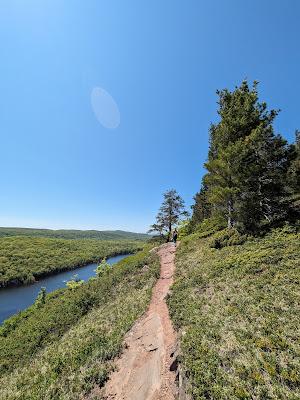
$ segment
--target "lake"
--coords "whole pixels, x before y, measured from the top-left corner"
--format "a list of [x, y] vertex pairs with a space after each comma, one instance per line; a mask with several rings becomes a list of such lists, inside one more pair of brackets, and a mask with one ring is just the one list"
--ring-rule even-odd
[[[14, 287], [4, 288], [0, 289], [0, 324], [9, 317], [33, 304], [41, 288], [42, 287], [46, 287], [47, 294], [55, 290], [66, 286], [66, 281], [70, 281], [75, 273], [79, 279], [86, 280], [95, 275], [95, 269], [99, 263], [94, 263], [76, 268], [72, 270], [60, 272], [54, 275], [42, 278], [38, 281], [32, 284]], [[107, 259], [107, 264], [108, 262], [111, 266], [129, 255], [120, 255], [108, 258]]]

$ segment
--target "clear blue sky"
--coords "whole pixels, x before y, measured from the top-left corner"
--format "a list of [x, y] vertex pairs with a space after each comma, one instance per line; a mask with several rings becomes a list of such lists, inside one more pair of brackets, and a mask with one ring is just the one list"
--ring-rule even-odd
[[[270, 106], [282, 110], [276, 122], [275, 129], [291, 141], [296, 128], [300, 128], [299, 98], [300, 88], [300, 2], [296, 0], [213, 0], [200, 1], [154, 0], [150, 1], [124, 0], [2, 0], [0, 6], [0, 114], [1, 158], [0, 226], [26, 226], [30, 227], [147, 230], [154, 218], [165, 190], [175, 187], [190, 206], [194, 194], [199, 188], [208, 146], [208, 130], [210, 123], [216, 119], [216, 89], [233, 88], [244, 78], [260, 80], [260, 95]], [[91, 104], [91, 93], [96, 88], [103, 88], [113, 97], [120, 111], [120, 125], [114, 129], [105, 128], [96, 117]]]

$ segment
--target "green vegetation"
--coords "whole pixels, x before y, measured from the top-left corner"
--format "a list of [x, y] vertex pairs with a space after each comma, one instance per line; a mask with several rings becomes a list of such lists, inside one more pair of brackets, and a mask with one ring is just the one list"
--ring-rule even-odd
[[[151, 289], [159, 274], [159, 264], [157, 256], [149, 253], [149, 248], [121, 261], [99, 278], [95, 278], [75, 289], [62, 289], [47, 295], [45, 301], [31, 307], [6, 321], [0, 329], [0, 398], [7, 400], [68, 400], [81, 398], [91, 392], [95, 385], [103, 385], [113, 365], [111, 360], [120, 353], [125, 333], [130, 329], [136, 319], [145, 311], [151, 297]], [[148, 268], [142, 268], [147, 264]]]
[[193, 214], [188, 226], [181, 230], [182, 242], [176, 256], [176, 275], [174, 287], [168, 301], [172, 318], [180, 334], [180, 361], [187, 378], [188, 389], [193, 399], [235, 400], [240, 399], [266, 400], [270, 399], [295, 400], [300, 398], [300, 370], [299, 323], [300, 293], [299, 248], [300, 238], [298, 220], [300, 215], [300, 136], [297, 130], [295, 144], [290, 144], [281, 136], [274, 133], [273, 123], [279, 111], [268, 109], [265, 102], [259, 102], [256, 81], [251, 89], [245, 81], [232, 92], [226, 89], [217, 92], [219, 97], [218, 106], [219, 122], [211, 125], [208, 158], [205, 167], [207, 171], [202, 180], [202, 186], [194, 198]]
[[290, 190], [291, 193], [295, 193], [300, 194], [300, 131], [296, 129], [295, 136], [295, 141], [293, 159], [291, 163], [290, 164], [288, 172], [288, 182]]
[[99, 277], [104, 274], [108, 273], [112, 267], [112, 266], [107, 263], [106, 258], [103, 258], [103, 259], [99, 265], [97, 267], [95, 271], [97, 276]]
[[46, 289], [45, 287], [41, 287], [41, 288], [35, 301], [35, 304], [37, 307], [42, 306], [45, 304], [46, 300], [46, 298], [47, 294]]
[[74, 274], [71, 280], [67, 281], [66, 283], [66, 287], [70, 289], [75, 289], [84, 284], [84, 280], [81, 280], [79, 279], [77, 274]]
[[287, 220], [296, 221], [300, 214], [300, 208], [297, 201], [300, 190], [299, 178], [300, 174], [300, 132], [296, 132], [295, 144], [290, 145], [282, 136], [274, 133], [273, 123], [279, 111], [275, 110], [269, 111], [265, 102], [259, 102], [256, 81], [251, 89], [245, 80], [241, 85], [231, 92], [226, 89], [217, 92], [219, 97], [218, 106], [219, 122], [210, 126], [210, 134], [208, 160], [205, 165], [207, 171], [202, 180], [202, 187], [195, 197], [195, 203], [193, 207], [193, 215], [190, 227], [192, 231], [206, 218], [215, 217], [221, 217], [229, 229], [234, 227], [241, 232], [255, 233], [277, 226]]
[[143, 243], [138, 241], [121, 241], [79, 240], [71, 240], [44, 238], [20, 237], [0, 237], [0, 287], [19, 284], [34, 282], [36, 278], [59, 271], [70, 269], [93, 262], [97, 262], [103, 258], [121, 254], [126, 254], [133, 253], [143, 247]]
[[[178, 226], [181, 243], [177, 252], [175, 281], [168, 299], [171, 317], [179, 333], [179, 362], [186, 379], [188, 392], [194, 400], [212, 399], [217, 400], [295, 400], [300, 398], [300, 353], [299, 340], [300, 278], [299, 249], [300, 237], [298, 221], [300, 213], [300, 135], [297, 131], [295, 144], [288, 144], [283, 137], [274, 133], [273, 123], [278, 111], [268, 110], [265, 102], [259, 102], [256, 81], [251, 88], [244, 82], [232, 92], [226, 89], [218, 92], [220, 121], [210, 127], [210, 144], [205, 176], [199, 191], [195, 196], [192, 218]], [[32, 306], [7, 320], [0, 328], [0, 398], [7, 400], [64, 400], [84, 398], [97, 386], [102, 386], [113, 366], [113, 360], [120, 352], [124, 335], [146, 308], [151, 296], [151, 289], [158, 276], [159, 265], [157, 256], [149, 253], [150, 244], [134, 241], [100, 241], [95, 239], [118, 235], [122, 238], [145, 239], [145, 236], [121, 232], [27, 230], [15, 228], [0, 228], [0, 236], [14, 236], [0, 238], [0, 285], [30, 282], [42, 275], [103, 259], [94, 276], [86, 284], [75, 278], [68, 282], [67, 288], [47, 294], [43, 288]], [[151, 230], [160, 234], [150, 240], [154, 246], [169, 237], [173, 228], [186, 214], [183, 201], [174, 189], [164, 194], [164, 200]], [[145, 250], [122, 261], [112, 268], [106, 262], [105, 257], [137, 251], [140, 247]]]
[[158, 213], [156, 217], [156, 222], [150, 228], [149, 232], [154, 232], [158, 233], [157, 239], [171, 240], [171, 235], [173, 226], [179, 224], [181, 217], [187, 217], [188, 213], [185, 209], [184, 202], [175, 189], [164, 192], [164, 199]]
[[[180, 331], [181, 361], [189, 382], [189, 389], [193, 399], [233, 400], [238, 399], [270, 399], [295, 400], [300, 398], [300, 354], [299, 339], [300, 275], [299, 252], [300, 235], [295, 228], [287, 227], [282, 229], [276, 229], [263, 238], [250, 238], [242, 244], [224, 243], [229, 236], [227, 230], [207, 238], [201, 238], [202, 234], [196, 233], [183, 239], [176, 255], [176, 276], [171, 296], [168, 300], [172, 319], [176, 327]], [[217, 249], [211, 246], [218, 241], [224, 244]], [[236, 234], [231, 236], [237, 238]]]
[[110, 240], [141, 240], [145, 241], [145, 240], [149, 239], [149, 235], [145, 234], [130, 232], [123, 231], [119, 230], [113, 231], [82, 230], [60, 230], [40, 229], [24, 228], [4, 227], [0, 227], [0, 237], [15, 236], [47, 237], [51, 238], [70, 239], [87, 239]]

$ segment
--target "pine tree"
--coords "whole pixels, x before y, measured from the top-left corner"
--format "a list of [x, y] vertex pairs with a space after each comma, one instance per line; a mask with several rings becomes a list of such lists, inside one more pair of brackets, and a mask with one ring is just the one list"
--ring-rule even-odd
[[290, 149], [285, 140], [279, 135], [274, 135], [272, 124], [279, 111], [274, 110], [268, 111], [266, 103], [258, 102], [257, 81], [250, 90], [248, 83], [245, 81], [231, 93], [227, 89], [217, 92], [219, 99], [219, 108], [220, 122], [210, 127], [210, 144], [208, 160], [205, 165], [208, 171], [204, 179], [204, 183], [207, 187], [207, 198], [212, 207], [213, 213], [221, 213], [227, 220], [228, 228], [236, 226], [244, 230], [256, 230], [263, 220], [270, 222], [274, 221], [282, 212], [281, 200], [284, 194], [284, 183], [287, 171]]
[[170, 240], [172, 229], [174, 225], [178, 224], [182, 216], [188, 216], [187, 210], [185, 212], [184, 202], [175, 189], [172, 189], [163, 194], [164, 200], [162, 204], [156, 217], [156, 223], [151, 226], [149, 232], [158, 232], [162, 235], [166, 236], [167, 240]]
[[300, 131], [296, 129], [295, 136], [295, 142], [293, 146], [293, 151], [292, 160], [289, 169], [288, 173], [289, 183], [292, 193], [295, 194], [299, 195], [300, 193]]
[[207, 188], [203, 183], [200, 190], [194, 197], [194, 204], [192, 207], [192, 216], [191, 221], [190, 223], [192, 227], [195, 226], [200, 223], [205, 219], [209, 217], [211, 213], [211, 207], [207, 199]]

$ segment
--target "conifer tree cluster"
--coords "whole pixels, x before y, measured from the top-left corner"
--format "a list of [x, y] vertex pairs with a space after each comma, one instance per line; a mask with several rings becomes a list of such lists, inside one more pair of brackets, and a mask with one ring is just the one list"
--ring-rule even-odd
[[196, 225], [208, 217], [217, 216], [225, 220], [228, 228], [234, 227], [241, 231], [248, 232], [256, 232], [264, 226], [269, 225], [288, 218], [291, 214], [291, 203], [285, 200], [289, 194], [299, 193], [300, 171], [300, 134], [296, 132], [296, 143], [291, 145], [280, 135], [274, 133], [273, 123], [279, 110], [268, 110], [266, 102], [259, 102], [257, 87], [258, 83], [254, 82], [251, 88], [245, 80], [241, 85], [231, 92], [226, 89], [217, 92], [219, 99], [218, 103], [220, 120], [217, 124], [212, 124], [210, 128], [210, 141], [208, 159], [205, 165], [207, 172], [203, 178], [201, 190], [196, 194], [193, 208], [192, 225]]

